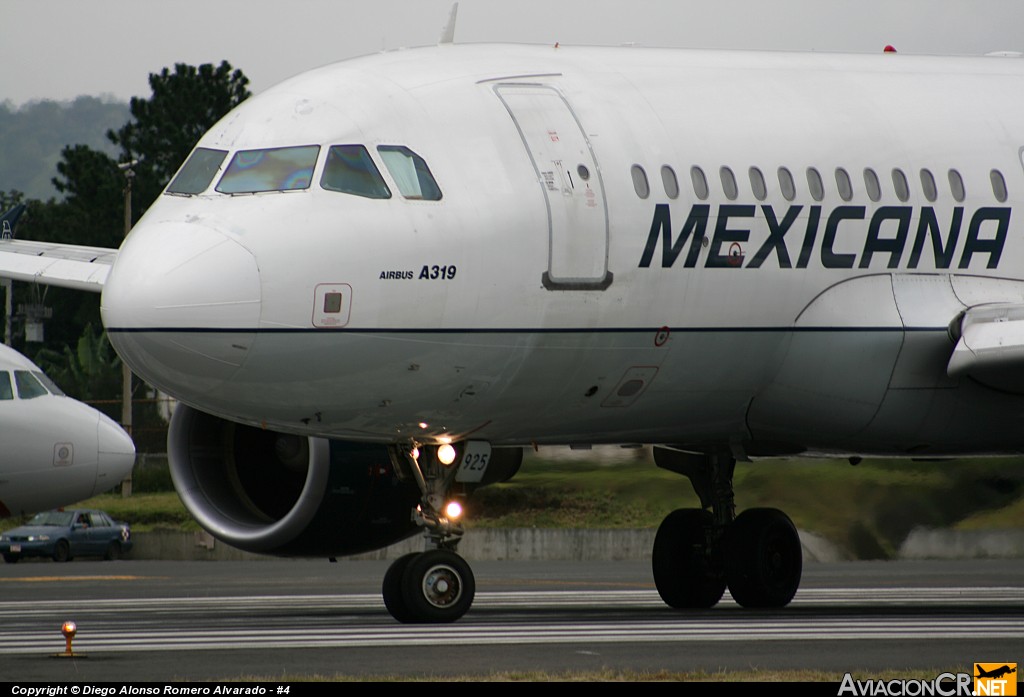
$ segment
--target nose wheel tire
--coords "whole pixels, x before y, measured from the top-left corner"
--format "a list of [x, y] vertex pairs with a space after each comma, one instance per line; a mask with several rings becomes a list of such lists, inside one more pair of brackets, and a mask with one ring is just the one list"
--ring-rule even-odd
[[[475, 595], [475, 579], [469, 564], [457, 554], [448, 550], [432, 550], [419, 554], [407, 555], [394, 563], [385, 578], [385, 603], [393, 616], [403, 623], [450, 623], [462, 617], [471, 606]], [[401, 570], [401, 600], [394, 595], [395, 586], [399, 584], [396, 577]]]
[[726, 585], [723, 575], [712, 567], [707, 531], [712, 525], [712, 516], [710, 512], [699, 509], [678, 509], [667, 516], [659, 527], [655, 539], [652, 557], [652, 569], [656, 587], [664, 602], [674, 608], [711, 608], [722, 598]]
[[383, 600], [387, 609], [393, 618], [403, 623], [412, 623], [414, 619], [404, 600], [403, 589], [403, 579], [405, 571], [412, 560], [418, 557], [420, 553], [409, 553], [399, 558], [392, 563], [384, 577], [382, 587]]
[[796, 593], [802, 575], [802, 548], [796, 528], [788, 516], [780, 510], [768, 508], [756, 508], [742, 511], [730, 526], [725, 537], [725, 556], [726, 578], [731, 595], [741, 606], [749, 608], [778, 608], [787, 605]]

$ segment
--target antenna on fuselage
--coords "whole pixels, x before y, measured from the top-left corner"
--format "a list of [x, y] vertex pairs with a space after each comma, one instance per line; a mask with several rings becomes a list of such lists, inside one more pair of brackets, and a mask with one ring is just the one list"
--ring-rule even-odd
[[458, 2], [454, 2], [452, 6], [449, 17], [446, 24], [442, 29], [438, 44], [450, 44], [454, 43], [454, 36], [457, 12], [458, 8]]

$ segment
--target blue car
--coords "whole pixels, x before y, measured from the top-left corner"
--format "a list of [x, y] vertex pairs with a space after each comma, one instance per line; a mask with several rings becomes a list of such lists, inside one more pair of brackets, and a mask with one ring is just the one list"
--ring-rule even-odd
[[37, 514], [25, 525], [0, 534], [0, 553], [8, 564], [30, 556], [49, 557], [58, 562], [70, 561], [74, 556], [100, 556], [109, 560], [117, 559], [132, 548], [131, 532], [127, 524], [113, 521], [104, 511], [79, 509], [63, 511], [51, 511]]

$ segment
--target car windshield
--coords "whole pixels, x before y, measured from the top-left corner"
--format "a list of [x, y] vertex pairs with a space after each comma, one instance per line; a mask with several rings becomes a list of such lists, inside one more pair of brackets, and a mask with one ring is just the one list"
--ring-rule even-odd
[[40, 513], [36, 515], [29, 521], [28, 525], [33, 526], [54, 526], [67, 527], [71, 524], [72, 513], [59, 511], [50, 511], [48, 512]]

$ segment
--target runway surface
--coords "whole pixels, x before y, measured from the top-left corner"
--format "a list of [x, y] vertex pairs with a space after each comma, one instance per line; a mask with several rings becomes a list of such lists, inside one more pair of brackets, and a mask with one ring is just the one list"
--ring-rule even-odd
[[[377, 589], [388, 562], [120, 562], [24, 563], [0, 566], [0, 680], [95, 681], [213, 679], [240, 677], [284, 678], [306, 675], [477, 675], [500, 671], [586, 671], [604, 668], [658, 671], [778, 669], [875, 670], [886, 668], [936, 668], [936, 674], [982, 662], [1024, 662], [1024, 561], [808, 564], [797, 599], [785, 610], [748, 612], [727, 598], [714, 610], [678, 612], [664, 606], [654, 589], [647, 562], [476, 562], [477, 598], [472, 610], [457, 624], [401, 626], [387, 615]], [[58, 629], [69, 618], [80, 627], [74, 646], [88, 658], [54, 659], [65, 645]]]

